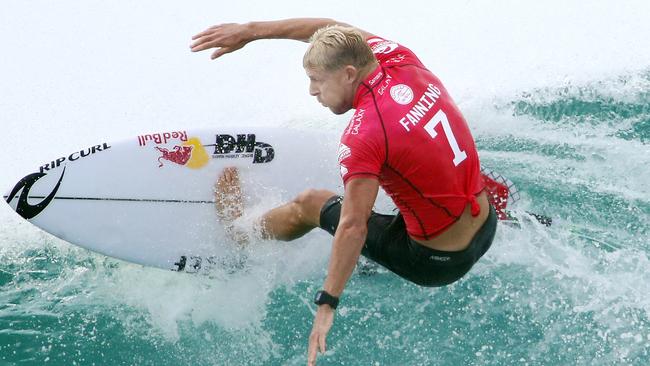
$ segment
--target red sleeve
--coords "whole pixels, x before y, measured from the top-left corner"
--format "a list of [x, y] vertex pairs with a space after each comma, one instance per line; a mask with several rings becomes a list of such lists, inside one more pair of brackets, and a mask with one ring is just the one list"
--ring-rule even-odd
[[409, 49], [398, 43], [375, 36], [371, 36], [366, 41], [371, 48], [376, 58], [382, 66], [414, 64], [421, 67], [425, 67], [415, 54]]
[[341, 174], [344, 184], [352, 178], [359, 177], [376, 177], [378, 180], [385, 157], [385, 149], [382, 141], [378, 138], [368, 133], [362, 134], [357, 135], [347, 134], [342, 137], [338, 155]]

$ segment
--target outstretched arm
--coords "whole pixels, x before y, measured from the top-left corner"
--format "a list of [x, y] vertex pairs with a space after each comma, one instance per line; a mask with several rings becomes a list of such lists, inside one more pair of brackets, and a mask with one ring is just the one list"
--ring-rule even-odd
[[[200, 33], [192, 37], [193, 42], [190, 49], [194, 52], [201, 51], [212, 48], [218, 48], [212, 53], [211, 58], [215, 59], [223, 55], [237, 50], [243, 47], [248, 43], [255, 40], [264, 39], [289, 39], [307, 42], [312, 35], [320, 28], [331, 25], [341, 25], [348, 26], [350, 25], [325, 18], [297, 18], [275, 21], [253, 22], [242, 24], [230, 23], [213, 26]], [[364, 37], [370, 36], [370, 33], [360, 30]]]
[[[367, 236], [367, 223], [372, 211], [372, 208], [378, 193], [379, 183], [377, 179], [360, 177], [349, 181], [346, 185], [339, 224], [335, 234], [327, 277], [323, 287], [329, 294], [339, 297], [342, 292], [356, 265]], [[328, 305], [320, 305], [315, 316], [312, 331], [309, 338], [308, 357], [308, 364], [314, 366], [318, 350], [324, 353], [326, 349], [326, 338], [334, 319], [334, 310]]]

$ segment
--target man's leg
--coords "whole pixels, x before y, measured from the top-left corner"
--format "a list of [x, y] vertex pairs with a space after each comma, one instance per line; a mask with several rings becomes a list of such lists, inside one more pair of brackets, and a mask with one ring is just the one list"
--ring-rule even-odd
[[[320, 212], [322, 207], [329, 198], [337, 194], [327, 190], [308, 189], [304, 191], [291, 201], [264, 214], [256, 223], [263, 238], [289, 241], [301, 237], [314, 228], [319, 227], [320, 221]], [[226, 168], [215, 185], [215, 198], [218, 217], [228, 228], [232, 228], [232, 222], [243, 214], [243, 203], [238, 172], [236, 168]], [[239, 241], [235, 234], [235, 239]]]

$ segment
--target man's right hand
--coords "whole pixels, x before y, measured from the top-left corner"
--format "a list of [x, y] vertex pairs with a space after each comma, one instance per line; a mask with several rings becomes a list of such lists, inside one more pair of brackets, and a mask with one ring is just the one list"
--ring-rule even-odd
[[[191, 51], [196, 52], [212, 48], [218, 48], [212, 53], [211, 58], [215, 59], [223, 55], [237, 50], [243, 47], [248, 43], [254, 40], [261, 39], [290, 39], [304, 42], [308, 42], [311, 36], [319, 29], [326, 26], [337, 24], [345, 26], [350, 26], [327, 18], [296, 18], [274, 21], [251, 22], [243, 24], [230, 23], [213, 26], [191, 38], [195, 41], [191, 46]], [[364, 37], [368, 38], [372, 34], [360, 30]]]
[[250, 31], [249, 27], [245, 24], [230, 23], [213, 26], [192, 37], [195, 42], [191, 46], [192, 53], [212, 48], [218, 48], [211, 54], [211, 59], [215, 59], [223, 55], [240, 49], [253, 40], [253, 36]]

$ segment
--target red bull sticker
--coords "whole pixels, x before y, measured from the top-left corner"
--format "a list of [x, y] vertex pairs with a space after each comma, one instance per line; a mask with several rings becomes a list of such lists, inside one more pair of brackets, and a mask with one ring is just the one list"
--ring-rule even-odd
[[180, 145], [175, 145], [170, 148], [157, 146], [153, 148], [162, 154], [158, 157], [159, 167], [161, 169], [164, 165], [163, 161], [166, 161], [193, 169], [199, 169], [208, 164], [210, 157], [200, 140], [195, 137], [190, 137], [187, 141]]
[[191, 146], [181, 146], [175, 145], [172, 150], [166, 148], [156, 147], [154, 148], [163, 154], [163, 155], [158, 158], [159, 163], [159, 167], [163, 166], [162, 159], [181, 165], [185, 165], [189, 160], [191, 156], [192, 148]]

